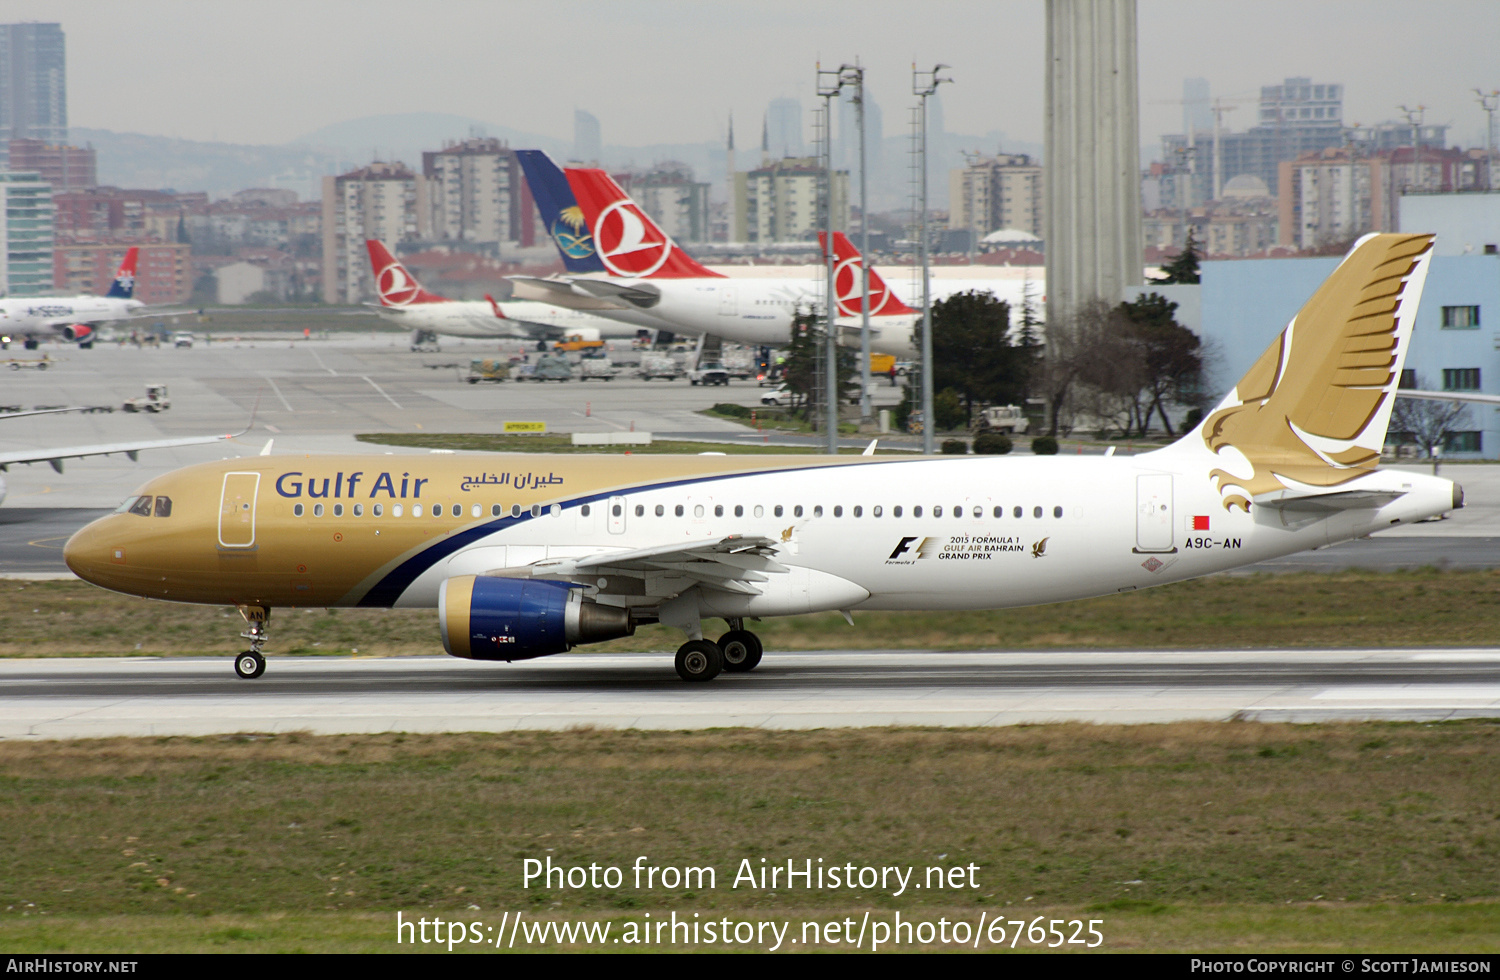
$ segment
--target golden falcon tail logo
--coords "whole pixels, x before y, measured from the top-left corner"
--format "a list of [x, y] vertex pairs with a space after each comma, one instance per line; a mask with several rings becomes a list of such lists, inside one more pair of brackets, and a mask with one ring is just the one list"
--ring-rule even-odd
[[1242, 379], [1226, 401], [1235, 401], [1211, 414], [1202, 428], [1205, 445], [1215, 453], [1228, 446], [1240, 452], [1254, 468], [1249, 477], [1213, 469], [1226, 510], [1236, 505], [1248, 511], [1250, 496], [1287, 488], [1284, 478], [1321, 487], [1335, 486], [1371, 471], [1377, 463], [1390, 413], [1390, 402], [1411, 327], [1402, 328], [1398, 313], [1406, 294], [1419, 299], [1425, 266], [1420, 261], [1431, 250], [1431, 235], [1382, 234], [1369, 236], [1352, 251]]
[[1046, 546], [1051, 537], [1045, 537], [1032, 545], [1032, 557], [1037, 558], [1044, 557], [1046, 552]]

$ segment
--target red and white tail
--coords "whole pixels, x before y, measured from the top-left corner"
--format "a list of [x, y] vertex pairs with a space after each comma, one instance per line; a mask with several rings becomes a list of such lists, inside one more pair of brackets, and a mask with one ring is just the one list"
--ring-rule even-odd
[[712, 272], [685, 253], [618, 185], [604, 170], [569, 167], [565, 172], [571, 190], [591, 230], [598, 257], [612, 276], [631, 278], [720, 278]]
[[379, 240], [370, 239], [366, 243], [381, 304], [385, 306], [401, 307], [417, 304], [447, 302], [446, 298], [427, 291], [416, 280]]
[[[834, 232], [834, 253], [835, 263], [834, 280], [836, 300], [840, 316], [851, 317], [860, 316], [862, 312], [862, 279], [863, 257], [843, 232]], [[901, 301], [889, 288], [881, 276], [871, 267], [869, 274], [870, 315], [875, 316], [911, 315], [916, 312]], [[820, 249], [826, 249], [826, 234], [819, 232]]]
[[125, 299], [132, 299], [136, 278], [139, 250], [138, 246], [131, 246], [128, 250], [117, 271], [110, 288], [105, 295], [110, 298]]
[[485, 298], [490, 304], [496, 318], [503, 320], [507, 318], [501, 307], [491, 294], [486, 293]]

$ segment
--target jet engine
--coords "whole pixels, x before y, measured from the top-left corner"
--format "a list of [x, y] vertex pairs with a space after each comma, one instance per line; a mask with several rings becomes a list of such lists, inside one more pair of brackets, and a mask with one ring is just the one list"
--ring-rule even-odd
[[454, 656], [479, 660], [522, 660], [563, 652], [578, 644], [598, 642], [634, 634], [634, 625], [628, 609], [603, 605], [582, 595], [578, 587], [559, 582], [467, 575], [446, 579], [440, 587], [438, 606], [445, 651]]
[[91, 326], [84, 324], [73, 324], [61, 327], [61, 332], [66, 340], [79, 342], [90, 341], [95, 331]]

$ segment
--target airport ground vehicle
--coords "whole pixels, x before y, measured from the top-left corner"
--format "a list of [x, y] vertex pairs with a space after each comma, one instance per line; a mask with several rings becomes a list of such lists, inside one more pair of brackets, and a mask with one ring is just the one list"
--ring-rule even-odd
[[720, 386], [728, 386], [730, 379], [729, 371], [720, 363], [715, 361], [706, 361], [687, 372], [691, 385]]
[[787, 384], [782, 383], [772, 390], [761, 395], [760, 401], [763, 405], [786, 406], [792, 404], [793, 394]]
[[539, 357], [534, 363], [522, 365], [515, 373], [515, 380], [550, 381], [567, 382], [573, 378], [574, 374], [571, 364], [565, 356], [558, 354], [547, 354]]
[[1011, 435], [1022, 435], [1028, 431], [1029, 421], [1020, 406], [1011, 405], [984, 407], [971, 430], [972, 434], [977, 436], [988, 432], [996, 432]]
[[190, 348], [194, 346], [195, 338], [193, 333], [185, 331], [179, 331], [172, 334], [173, 343], [175, 348]]
[[681, 363], [675, 358], [669, 355], [661, 354], [642, 354], [638, 373], [645, 380], [660, 378], [667, 380], [675, 380], [682, 377], [685, 373]]
[[580, 359], [578, 366], [578, 376], [580, 380], [592, 380], [613, 381], [619, 372], [606, 357], [586, 357]]
[[484, 381], [497, 383], [506, 380], [510, 375], [510, 364], [508, 360], [494, 359], [474, 359], [470, 361], [468, 373], [465, 379], [471, 385]]
[[152, 383], [146, 385], [146, 395], [124, 400], [123, 407], [126, 412], [141, 412], [156, 413], [167, 410], [171, 407], [167, 384]]
[[32, 360], [16, 359], [9, 359], [8, 364], [9, 368], [13, 371], [32, 369], [40, 371], [46, 371], [51, 364], [51, 360], [45, 353], [41, 358]]

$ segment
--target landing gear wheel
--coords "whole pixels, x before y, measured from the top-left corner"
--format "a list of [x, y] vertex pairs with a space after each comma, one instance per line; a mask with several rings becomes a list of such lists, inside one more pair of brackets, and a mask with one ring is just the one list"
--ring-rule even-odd
[[684, 643], [677, 652], [675, 662], [677, 672], [681, 678], [687, 681], [709, 681], [718, 675], [724, 667], [722, 652], [716, 644], [702, 639]]
[[721, 649], [725, 670], [729, 672], [747, 672], [753, 670], [762, 659], [763, 651], [762, 643], [754, 633], [744, 629], [733, 629], [719, 638], [718, 645]]
[[266, 666], [265, 658], [260, 654], [254, 651], [245, 651], [236, 657], [234, 668], [237, 675], [243, 679], [256, 679], [264, 673]]

